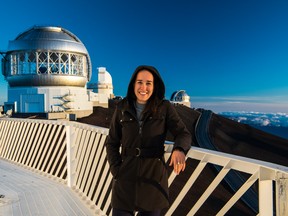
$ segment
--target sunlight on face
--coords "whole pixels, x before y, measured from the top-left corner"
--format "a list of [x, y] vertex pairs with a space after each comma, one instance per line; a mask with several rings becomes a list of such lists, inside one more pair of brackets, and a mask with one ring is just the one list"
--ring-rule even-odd
[[147, 71], [148, 70], [143, 70], [138, 73], [134, 84], [134, 92], [136, 96], [137, 100], [138, 103], [142, 104], [146, 104], [148, 100], [151, 96], [153, 94], [154, 86], [154, 78], [151, 72]]

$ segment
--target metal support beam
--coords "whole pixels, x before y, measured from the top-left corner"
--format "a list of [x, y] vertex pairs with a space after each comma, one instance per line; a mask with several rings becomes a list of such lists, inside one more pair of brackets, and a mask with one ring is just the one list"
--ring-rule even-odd
[[7, 61], [6, 56], [5, 58], [6, 52], [0, 51], [0, 55], [2, 56], [5, 61]]
[[264, 216], [269, 216], [273, 215], [273, 182], [271, 174], [268, 169], [262, 167], [261, 169], [260, 167], [259, 180], [259, 215]]
[[267, 180], [261, 181], [260, 179], [259, 184], [259, 212], [261, 216], [269, 216], [273, 215], [273, 190], [272, 186], [273, 182], [272, 180]]
[[69, 125], [68, 125], [64, 128], [66, 128], [66, 133], [67, 151], [67, 183], [68, 187], [73, 187], [75, 184], [75, 148], [74, 144], [75, 140], [75, 128]]
[[276, 214], [280, 216], [287, 216], [288, 214], [288, 198], [287, 200], [288, 192], [288, 176], [283, 174], [284, 173], [276, 173]]

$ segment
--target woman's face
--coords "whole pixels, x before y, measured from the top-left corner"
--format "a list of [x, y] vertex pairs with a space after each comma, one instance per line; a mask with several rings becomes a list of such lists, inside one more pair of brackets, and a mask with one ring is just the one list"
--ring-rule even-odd
[[147, 70], [143, 70], [139, 72], [138, 72], [134, 85], [134, 92], [136, 96], [137, 100], [138, 103], [142, 104], [146, 104], [148, 100], [151, 96], [153, 94], [154, 86], [154, 78], [152, 74], [152, 73]]

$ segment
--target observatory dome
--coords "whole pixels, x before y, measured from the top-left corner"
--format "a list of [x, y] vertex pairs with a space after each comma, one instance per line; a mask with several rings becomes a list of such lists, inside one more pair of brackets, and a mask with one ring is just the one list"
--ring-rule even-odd
[[9, 41], [8, 49], [5, 56], [2, 60], [2, 72], [10, 87], [27, 86], [69, 86], [84, 87], [91, 78], [92, 69], [90, 57], [84, 45], [76, 35], [65, 29], [60, 27], [46, 26], [33, 26], [33, 27], [18, 35], [15, 40]]
[[174, 92], [171, 96], [170, 100], [174, 102], [189, 102], [190, 98], [186, 92], [184, 91], [186, 90], [178, 90]]
[[99, 67], [98, 70], [99, 71], [98, 74], [98, 84], [112, 84], [112, 78], [109, 72], [105, 70], [107, 69], [104, 67]]

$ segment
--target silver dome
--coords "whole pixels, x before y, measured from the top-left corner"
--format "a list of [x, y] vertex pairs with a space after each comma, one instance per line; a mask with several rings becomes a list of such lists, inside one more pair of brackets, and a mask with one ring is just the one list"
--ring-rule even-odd
[[84, 87], [91, 78], [92, 70], [90, 57], [84, 45], [79, 38], [64, 28], [49, 26], [35, 26], [18, 35], [14, 40], [9, 42], [8, 50], [3, 60], [2, 58], [2, 72], [11, 87], [18, 86], [75, 86]]
[[43, 26], [35, 26], [18, 35], [15, 40], [9, 42], [8, 51], [32, 50], [49, 50], [66, 51], [80, 53], [88, 55], [88, 53], [85, 47], [78, 37], [73, 34], [67, 30], [59, 27]]
[[172, 101], [179, 102], [184, 101], [186, 97], [189, 97], [187, 93], [186, 94], [185, 90], [178, 90], [174, 92], [173, 92], [170, 99]]

